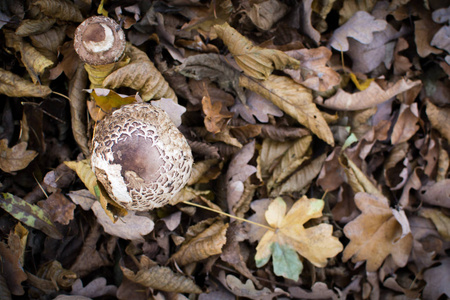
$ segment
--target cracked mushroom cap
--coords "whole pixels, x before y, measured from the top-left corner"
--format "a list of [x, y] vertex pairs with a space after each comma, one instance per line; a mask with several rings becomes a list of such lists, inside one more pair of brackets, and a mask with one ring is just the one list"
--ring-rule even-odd
[[126, 44], [125, 35], [121, 28], [113, 19], [102, 16], [94, 16], [87, 19], [78, 26], [75, 32], [74, 43], [74, 47], [81, 60], [91, 65], [104, 65], [116, 62], [120, 59], [125, 49]]
[[127, 209], [143, 211], [166, 205], [186, 184], [190, 176], [193, 160], [192, 153], [187, 141], [164, 111], [149, 104], [141, 103], [126, 105], [115, 111], [100, 122], [96, 127], [91, 158], [91, 165], [97, 177], [113, 200]]

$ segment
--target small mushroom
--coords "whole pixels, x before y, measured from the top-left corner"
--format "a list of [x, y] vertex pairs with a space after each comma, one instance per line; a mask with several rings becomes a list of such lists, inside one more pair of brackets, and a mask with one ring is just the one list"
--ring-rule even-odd
[[75, 32], [74, 43], [74, 47], [81, 60], [86, 63], [85, 67], [87, 71], [93, 88], [102, 87], [103, 80], [113, 71], [117, 63], [122, 57], [126, 47], [125, 35], [122, 29], [113, 19], [102, 16], [93, 16], [82, 22], [77, 28]]
[[169, 203], [175, 195], [184, 187], [190, 176], [193, 160], [191, 150], [185, 138], [163, 110], [146, 103], [139, 103], [126, 105], [107, 116], [97, 125], [93, 141], [93, 148], [91, 158], [91, 165], [97, 177], [113, 200], [127, 209], [144, 211], [163, 206]]

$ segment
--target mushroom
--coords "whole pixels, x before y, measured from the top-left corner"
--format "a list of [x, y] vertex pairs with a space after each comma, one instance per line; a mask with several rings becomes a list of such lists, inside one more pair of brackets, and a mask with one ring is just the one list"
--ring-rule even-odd
[[178, 130], [165, 111], [146, 103], [137, 103], [123, 106], [104, 118], [96, 127], [91, 158], [91, 165], [98, 179], [113, 200], [127, 209], [144, 211], [163, 206], [171, 202], [172, 198], [184, 187], [190, 176], [193, 160], [191, 150], [183, 134]]
[[126, 46], [125, 34], [119, 25], [113, 19], [102, 16], [93, 16], [82, 22], [77, 28], [75, 32], [74, 43], [74, 47], [81, 60], [86, 63], [85, 67], [88, 73], [92, 88], [101, 87], [104, 79], [115, 69], [117, 63], [123, 56]]

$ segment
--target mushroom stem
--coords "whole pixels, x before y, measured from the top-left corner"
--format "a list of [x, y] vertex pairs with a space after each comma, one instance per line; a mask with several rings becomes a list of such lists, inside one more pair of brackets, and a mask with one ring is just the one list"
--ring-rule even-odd
[[102, 87], [103, 80], [116, 69], [119, 61], [123, 58], [126, 44], [125, 35], [122, 29], [113, 19], [102, 16], [94, 16], [87, 19], [79, 25], [75, 32], [74, 47], [81, 60], [86, 63], [85, 68], [88, 74], [91, 84], [91, 88], [95, 88]]

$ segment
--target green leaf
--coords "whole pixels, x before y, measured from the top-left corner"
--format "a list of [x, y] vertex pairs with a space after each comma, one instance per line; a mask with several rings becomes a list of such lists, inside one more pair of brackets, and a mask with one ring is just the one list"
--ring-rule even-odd
[[273, 243], [271, 247], [272, 248], [273, 264], [274, 273], [278, 276], [280, 276], [296, 281], [298, 281], [300, 275], [303, 269], [303, 265], [299, 258], [299, 257], [295, 250], [292, 249], [286, 245], [281, 245], [278, 243]]
[[62, 239], [62, 235], [57, 229], [53, 222], [49, 219], [48, 214], [37, 205], [32, 205], [20, 198], [9, 193], [3, 193], [3, 196], [0, 196], [0, 207], [9, 213], [15, 218], [25, 224], [31, 227], [42, 231], [50, 237], [56, 239]]

